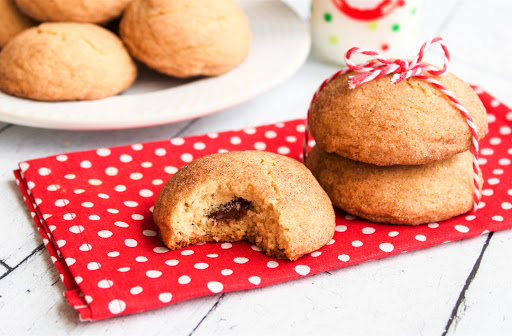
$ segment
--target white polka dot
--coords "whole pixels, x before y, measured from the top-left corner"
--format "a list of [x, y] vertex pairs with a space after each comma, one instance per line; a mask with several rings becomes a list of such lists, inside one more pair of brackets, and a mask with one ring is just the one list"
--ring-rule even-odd
[[98, 179], [90, 179], [89, 178], [88, 183], [94, 186], [98, 186], [102, 184], [102, 181]]
[[76, 263], [76, 259], [72, 258], [65, 258], [65, 263], [69, 266], [70, 266]]
[[501, 222], [502, 221], [505, 219], [501, 216], [499, 215], [495, 215], [497, 216], [493, 216], [492, 219], [492, 220]]
[[47, 189], [49, 191], [56, 191], [60, 189], [60, 186], [55, 184], [52, 184], [48, 186]]
[[132, 288], [131, 287], [130, 292], [133, 296], [134, 295], [140, 294], [143, 290], [143, 288], [139, 286], [136, 286]]
[[233, 262], [234, 260], [234, 262], [239, 264], [243, 264], [249, 261], [249, 259], [244, 257], [236, 257], [238, 258], [234, 258]]
[[489, 156], [494, 154], [494, 150], [490, 148], [482, 148], [480, 151], [481, 154], [484, 155]]
[[91, 220], [100, 220], [100, 217], [97, 215], [90, 215], [88, 218]]
[[316, 145], [316, 141], [314, 140], [309, 140], [308, 142], [308, 146], [310, 147], [314, 147]]
[[388, 233], [388, 236], [391, 237], [395, 237], [399, 235], [399, 232], [397, 231], [392, 231]]
[[266, 144], [262, 142], [257, 142], [254, 144], [254, 148], [257, 150], [265, 150], [266, 148]]
[[150, 270], [146, 272], [146, 276], [150, 278], [159, 278], [162, 274], [162, 272], [157, 270]]
[[107, 148], [101, 148], [96, 151], [96, 152], [98, 156], [105, 157], [110, 155], [111, 154], [111, 150]]
[[494, 175], [500, 175], [504, 174], [504, 170], [502, 169], [494, 169], [493, 172]]
[[185, 153], [181, 155], [181, 160], [184, 162], [188, 162], [186, 163], [193, 161], [193, 156], [189, 153]]
[[181, 250], [181, 255], [186, 256], [193, 255], [194, 253], [194, 251], [192, 250], [183, 250], [182, 252]]
[[196, 263], [195, 265], [194, 263], [194, 268], [202, 270], [205, 269], [206, 269], [210, 266], [206, 263]]
[[481, 209], [485, 207], [486, 203], [481, 201], [478, 203], [478, 209]]
[[136, 247], [138, 243], [137, 242], [135, 239], [125, 239], [124, 243], [125, 243], [126, 246], [131, 247]]
[[114, 176], [118, 174], [118, 169], [115, 167], [107, 167], [105, 171], [106, 175], [110, 176]]
[[232, 244], [230, 243], [222, 243], [221, 246], [222, 249], [228, 249], [232, 247]]
[[332, 239], [325, 245], [331, 245], [335, 243], [335, 241], [336, 240]]
[[80, 166], [83, 168], [87, 169], [92, 167], [92, 163], [91, 162], [87, 160], [83, 160], [82, 162], [81, 160]]
[[494, 137], [490, 139], [490, 144], [493, 145], [497, 145], [501, 144], [502, 140], [500, 138]]
[[512, 196], [512, 189], [509, 189], [507, 192], [508, 195], [511, 196]]
[[133, 150], [138, 151], [142, 150], [143, 149], [143, 145], [141, 144], [133, 144], [131, 147]]
[[234, 136], [230, 138], [230, 143], [234, 145], [238, 145], [241, 144], [242, 141], [240, 137], [236, 136]]
[[166, 260], [165, 263], [166, 265], [171, 266], [175, 266], [179, 264], [179, 261], [177, 260]]
[[287, 142], [294, 143], [298, 140], [297, 139], [295, 136], [287, 136], [285, 139]]
[[49, 168], [43, 167], [39, 169], [38, 172], [41, 176], [47, 176], [51, 174], [51, 170]]
[[345, 225], [338, 225], [335, 227], [335, 231], [340, 232], [345, 232], [347, 230], [347, 226]]
[[152, 250], [156, 253], [165, 253], [169, 251], [170, 250], [166, 247], [160, 246], [156, 247]]
[[509, 165], [511, 164], [511, 160], [507, 158], [503, 158], [498, 161], [498, 163], [501, 165], [505, 165], [503, 166]]
[[247, 134], [251, 134], [249, 135], [255, 134], [257, 130], [255, 128], [251, 127], [248, 128], [243, 129], [243, 131]]
[[148, 258], [143, 256], [138, 256], [135, 258], [136, 262], [141, 262], [139, 263], [146, 262], [148, 261]]
[[125, 201], [123, 202], [125, 206], [130, 207], [137, 207], [138, 205], [138, 203], [134, 201]]
[[363, 244], [361, 241], [357, 240], [356, 240], [352, 242], [352, 246], [356, 247], [360, 247], [364, 245]]
[[504, 210], [508, 210], [512, 209], [512, 204], [509, 202], [503, 202], [501, 205], [501, 206]]
[[137, 220], [143, 220], [144, 218], [145, 217], [139, 214], [133, 214], [131, 217], [132, 219]]
[[172, 299], [172, 294], [170, 293], [160, 293], [158, 297], [161, 302], [165, 303], [169, 303]]
[[[76, 218], [76, 214], [74, 213], [67, 213], [63, 215], [63, 219], [66, 220], [72, 220]], [[83, 227], [80, 226], [82, 229], [83, 231]], [[70, 229], [70, 230], [72, 233], [73, 231], [71, 231], [71, 228]]]
[[374, 228], [370, 227], [366, 227], [362, 229], [362, 233], [365, 234], [373, 234], [376, 230]]
[[216, 281], [212, 281], [207, 283], [207, 286], [210, 291], [214, 293], [219, 293], [223, 290], [223, 286], [222, 283]]
[[348, 214], [347, 214], [343, 217], [347, 220], [354, 220], [356, 217], [352, 215]]
[[108, 304], [108, 307], [111, 313], [115, 315], [122, 313], [126, 308], [126, 304], [124, 301], [117, 299], [113, 300]]
[[286, 155], [290, 153], [290, 149], [288, 147], [282, 146], [280, 147], [279, 147], [277, 151], [279, 154]]
[[261, 282], [261, 278], [257, 276], [252, 276], [250, 277], [249, 277], [248, 281], [253, 284], [255, 285], [259, 285]]
[[294, 269], [296, 273], [297, 273], [302, 276], [304, 276], [310, 273], [310, 267], [306, 265], [296, 265]]
[[338, 259], [341, 261], [346, 262], [350, 260], [350, 257], [349, 256], [345, 254], [342, 254], [338, 256]]
[[218, 134], [216, 133], [209, 133], [206, 135], [210, 138], [214, 139], [218, 138]]
[[27, 183], [27, 187], [32, 190], [35, 186], [35, 183], [31, 181], [28, 181]]
[[40, 205], [42, 202], [42, 200], [38, 198], [35, 199], [35, 204], [38, 205]]
[[93, 298], [91, 296], [87, 295], [84, 296], [85, 301], [89, 304], [93, 301]]
[[166, 166], [164, 169], [165, 172], [169, 174], [174, 174], [179, 170], [175, 167], [171, 166]]
[[80, 205], [87, 208], [90, 208], [94, 206], [95, 205], [91, 202], [84, 202]]
[[159, 148], [155, 150], [155, 155], [158, 156], [165, 156], [167, 153], [165, 149], [163, 148]]
[[122, 273], [127, 272], [130, 270], [130, 267], [123, 267], [118, 269], [119, 272], [124, 272]]
[[90, 262], [87, 264], [87, 268], [90, 270], [99, 270], [97, 269], [101, 268], [101, 264], [97, 262]]
[[494, 192], [493, 191], [492, 189], [485, 189], [482, 191], [482, 195], [487, 196], [492, 196]]
[[221, 272], [222, 275], [227, 276], [233, 274], [233, 271], [230, 269], [223, 269]]
[[152, 181], [152, 184], [155, 185], [159, 185], [163, 184], [163, 181], [160, 179], [156, 179]]
[[25, 162], [23, 162], [19, 164], [20, 169], [23, 173], [24, 172], [29, 168], [29, 164]]
[[299, 124], [296, 128], [297, 132], [302, 133], [306, 131], [306, 126], [303, 124]]
[[494, 123], [496, 120], [496, 116], [494, 114], [490, 114], [490, 112], [487, 116], [488, 123]]
[[77, 284], [81, 284], [79, 283], [83, 282], [83, 278], [79, 276], [75, 277], [74, 279]]
[[153, 237], [157, 235], [157, 234], [158, 233], [153, 230], [144, 230], [143, 233], [144, 235], [149, 237]]
[[468, 221], [471, 221], [475, 219], [477, 217], [474, 215], [469, 215], [464, 218]]
[[269, 139], [272, 139], [277, 137], [277, 133], [274, 131], [270, 130], [265, 132], [265, 137]]
[[512, 121], [512, 111], [511, 111], [507, 113], [506, 116], [506, 120], [511, 121]]
[[493, 99], [490, 104], [491, 104], [492, 107], [496, 107], [500, 105], [500, 102], [498, 100], [494, 99]]
[[151, 190], [145, 189], [143, 189], [139, 191], [139, 195], [142, 197], [151, 197], [153, 196], [153, 192]]
[[180, 146], [184, 144], [185, 142], [186, 141], [182, 138], [174, 138], [170, 140], [171, 144], [175, 145], [176, 146]]
[[379, 246], [379, 248], [383, 251], [388, 253], [393, 251], [394, 250], [394, 246], [390, 243], [381, 243]]
[[58, 199], [55, 203], [54, 202], [55, 206], [59, 207], [63, 207], [69, 204], [70, 203], [69, 200], [65, 199]]
[[183, 275], [178, 278], [178, 283], [183, 285], [186, 284], [190, 283], [191, 282], [191, 278], [190, 277], [186, 275]]
[[497, 178], [490, 178], [489, 180], [488, 178], [488, 183], [491, 185], [496, 185], [500, 183], [500, 180]]
[[439, 227], [439, 224], [435, 222], [431, 223], [429, 223], [428, 226], [430, 228], [435, 228]]
[[124, 163], [128, 163], [132, 161], [133, 159], [130, 155], [126, 154], [122, 154], [120, 157], [120, 161]]
[[60, 162], [64, 162], [67, 161], [68, 158], [67, 155], [58, 155], [56, 158], [56, 160]]
[[149, 168], [153, 166], [154, 165], [150, 162], [145, 162], [141, 163], [141, 166], [144, 168]]
[[467, 226], [461, 225], [455, 225], [454, 229], [455, 228], [458, 231], [462, 233], [466, 233], [469, 232], [469, 228]]
[[485, 158], [480, 157], [479, 159], [478, 157], [478, 161], [479, 165], [483, 165], [487, 164], [487, 159]]
[[114, 234], [110, 231], [106, 230], [102, 230], [98, 232], [98, 236], [100, 236], [102, 238], [108, 238], [112, 236]]
[[423, 242], [427, 240], [426, 236], [422, 235], [416, 235], [415, 238], [417, 240]]
[[98, 285], [99, 288], [108, 289], [106, 288], [111, 288], [113, 285], [113, 281], [106, 279], [102, 280], [100, 280], [97, 285]]
[[315, 251], [310, 254], [312, 258], [313, 257], [317, 257], [321, 255], [322, 253], [318, 251]]
[[80, 251], [87, 252], [92, 250], [92, 246], [89, 244], [86, 243], [82, 244], [79, 248]]
[[207, 254], [206, 256], [210, 258], [217, 258], [218, 256], [218, 254]]
[[125, 228], [130, 226], [126, 223], [121, 221], [117, 221], [113, 224], [115, 225], [119, 227]]
[[109, 195], [103, 193], [99, 193], [98, 196], [99, 197], [103, 199], [108, 199], [109, 197]]
[[138, 172], [135, 172], [130, 174], [130, 179], [135, 180], [139, 180], [143, 178], [143, 175], [142, 174]]
[[118, 214], [119, 212], [119, 210], [115, 209], [107, 209], [108, 212], [114, 214]]
[[501, 128], [500, 126], [499, 133], [503, 135], [508, 135], [512, 133], [512, 129], [508, 126], [502, 126]]
[[107, 252], [107, 256], [112, 257], [117, 257], [121, 254], [117, 251], [113, 251], [108, 253]]

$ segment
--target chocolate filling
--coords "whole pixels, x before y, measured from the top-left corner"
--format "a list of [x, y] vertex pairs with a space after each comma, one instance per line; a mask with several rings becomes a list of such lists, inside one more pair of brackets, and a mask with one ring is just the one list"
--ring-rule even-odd
[[241, 197], [237, 197], [230, 201], [230, 202], [219, 205], [215, 210], [209, 213], [207, 217], [216, 221], [221, 221], [238, 220], [245, 216], [253, 204], [249, 201]]

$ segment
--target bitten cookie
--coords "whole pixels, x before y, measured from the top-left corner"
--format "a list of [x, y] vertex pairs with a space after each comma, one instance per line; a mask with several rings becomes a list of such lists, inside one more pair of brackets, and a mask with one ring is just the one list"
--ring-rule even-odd
[[474, 200], [472, 155], [469, 151], [458, 154], [448, 159], [425, 165], [407, 166], [403, 165], [389, 166], [379, 166], [358, 162], [345, 158], [333, 153], [328, 153], [315, 146], [309, 154], [306, 160], [306, 165], [312, 172], [329, 196], [334, 205], [350, 213], [372, 221], [385, 223], [414, 225], [445, 220], [467, 212], [472, 208]]
[[122, 12], [132, 0], [40, 0], [15, 0], [18, 7], [25, 13], [31, 17], [39, 21], [52, 21], [71, 22], [94, 23], [103, 23], [120, 16]]
[[163, 73], [177, 77], [191, 77], [201, 75], [212, 76], [222, 74], [232, 69], [241, 63], [249, 54], [251, 39], [251, 33], [247, 17], [235, 0], [193, 0], [134, 0], [128, 7], [123, 16], [120, 27], [120, 34], [132, 55], [152, 68]]
[[24, 31], [11, 40], [0, 53], [0, 90], [13, 95], [31, 99], [48, 101], [79, 100], [97, 99], [115, 95], [129, 88], [135, 80], [137, 73], [136, 67], [127, 51], [120, 40], [113, 34], [104, 28], [91, 24], [67, 23], [45, 23], [38, 26]]
[[14, 5], [14, 0], [0, 0], [0, 49], [13, 37], [20, 32], [36, 24], [29, 18], [20, 12], [18, 8]]
[[[407, 79], [395, 85], [390, 83], [391, 75], [370, 81], [354, 89], [349, 88], [349, 76], [354, 74], [350, 72], [333, 80], [320, 92], [311, 107], [310, 122], [310, 130], [318, 145], [327, 152], [334, 152], [342, 156], [358, 161], [379, 165], [413, 165], [430, 163], [448, 158], [458, 153], [466, 151], [472, 146], [472, 135], [465, 119], [451, 101], [438, 89], [423, 80], [416, 78]], [[487, 132], [487, 123], [486, 110], [476, 94], [467, 83], [451, 74], [436, 78], [454, 94], [468, 110], [478, 128], [478, 135], [481, 140]]]
[[244, 151], [210, 155], [196, 160], [181, 169], [171, 178], [158, 195], [154, 209], [154, 219], [159, 228], [161, 240], [172, 250], [196, 243], [215, 241], [232, 241], [247, 240], [262, 248], [268, 256], [295, 260], [324, 246], [333, 237], [335, 225], [335, 214], [330, 200], [308, 169], [297, 161], [287, 157], [267, 152], [255, 151]]

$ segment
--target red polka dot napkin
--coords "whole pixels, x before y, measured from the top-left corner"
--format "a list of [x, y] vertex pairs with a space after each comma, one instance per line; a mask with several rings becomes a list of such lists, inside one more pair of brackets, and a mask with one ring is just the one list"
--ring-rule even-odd
[[152, 216], [153, 203], [163, 184], [183, 165], [206, 154], [235, 150], [257, 149], [275, 152], [299, 159], [305, 127], [303, 119], [255, 128], [111, 148], [65, 154], [22, 162], [15, 173], [18, 184], [54, 263], [67, 290], [65, 296], [83, 320], [97, 320], [156, 308], [191, 298], [218, 293], [266, 286], [333, 269], [502, 229], [512, 227], [512, 184], [511, 177], [512, 142], [511, 129], [512, 111], [480, 89], [475, 88], [489, 112], [490, 132], [481, 145], [481, 165], [485, 180], [481, 209], [475, 214], [466, 214], [444, 222], [412, 227], [375, 224], [338, 211], [335, 236], [326, 246], [294, 262], [273, 259], [266, 256], [257, 247], [245, 242], [199, 244], [171, 252], [160, 242]]

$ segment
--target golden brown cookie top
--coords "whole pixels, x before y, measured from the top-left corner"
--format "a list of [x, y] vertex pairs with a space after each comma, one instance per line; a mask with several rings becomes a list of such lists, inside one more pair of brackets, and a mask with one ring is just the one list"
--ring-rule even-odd
[[[338, 77], [328, 84], [318, 95], [311, 107], [310, 122], [311, 133], [319, 146], [328, 152], [333, 152], [354, 160], [380, 165], [390, 165], [399, 164], [404, 165], [423, 164], [438, 161], [467, 150], [472, 146], [472, 135], [464, 117], [451, 101], [438, 89], [432, 85], [418, 78], [409, 78], [395, 85], [390, 82], [392, 74], [361, 85], [354, 89], [349, 88], [349, 76], [354, 74], [351, 72]], [[487, 131], [487, 120], [485, 108], [476, 94], [467, 83], [454, 75], [447, 74], [436, 79], [456, 96], [467, 109], [477, 125], [479, 138], [483, 138]]]
[[0, 54], [0, 90], [14, 95], [33, 99], [53, 101], [62, 100], [74, 100], [97, 99], [116, 94], [130, 87], [136, 77], [137, 71], [134, 63], [120, 40], [111, 32], [99, 26], [91, 24], [69, 23], [44, 23], [39, 26], [27, 30], [18, 35], [7, 44]]
[[160, 72], [177, 77], [189, 77], [201, 75], [218, 75], [230, 70], [239, 64], [248, 56], [251, 40], [251, 33], [247, 17], [235, 0], [193, 0], [134, 0], [128, 7], [123, 16], [120, 27], [120, 35], [133, 56]]
[[122, 12], [132, 0], [40, 0], [15, 0], [18, 7], [25, 13], [31, 17], [39, 21], [73, 22], [92, 23], [103, 23], [120, 16]]
[[36, 24], [29, 18], [19, 11], [19, 10], [15, 5], [13, 0], [0, 0], [0, 49], [13, 37], [20, 32]]

